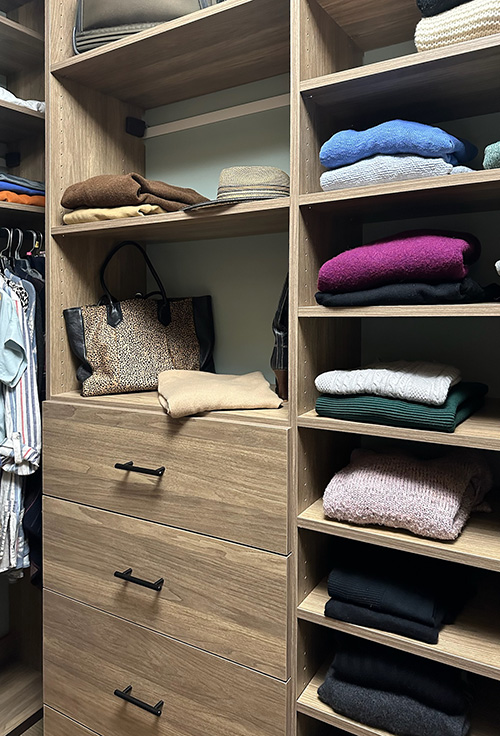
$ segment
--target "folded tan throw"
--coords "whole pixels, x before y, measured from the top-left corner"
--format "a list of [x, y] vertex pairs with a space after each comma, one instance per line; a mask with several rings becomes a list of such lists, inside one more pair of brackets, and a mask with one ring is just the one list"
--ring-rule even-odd
[[184, 370], [172, 370], [160, 372], [158, 389], [160, 404], [171, 417], [178, 418], [206, 411], [219, 410], [273, 408], [280, 408], [282, 401], [272, 389], [262, 373], [256, 372], [243, 375], [230, 375]]
[[162, 214], [166, 212], [163, 208], [157, 205], [146, 204], [142, 205], [135, 205], [107, 208], [92, 208], [78, 209], [68, 213], [63, 216], [63, 223], [69, 225], [99, 221], [151, 215], [158, 214]]
[[425, 51], [499, 33], [500, 33], [500, 5], [498, 0], [473, 0], [432, 17], [425, 17], [418, 23], [415, 33], [415, 44], [418, 51]]
[[64, 193], [61, 200], [61, 205], [67, 209], [88, 208], [107, 208], [146, 204], [157, 205], [167, 211], [178, 211], [191, 204], [198, 204], [209, 200], [192, 189], [179, 187], [161, 181], [149, 180], [136, 173], [130, 173], [123, 175], [99, 175], [69, 186]]

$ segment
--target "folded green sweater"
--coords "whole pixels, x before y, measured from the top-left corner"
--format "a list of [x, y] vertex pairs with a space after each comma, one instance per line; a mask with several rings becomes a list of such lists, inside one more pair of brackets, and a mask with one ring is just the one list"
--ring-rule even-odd
[[316, 408], [318, 415], [337, 419], [436, 431], [453, 432], [455, 428], [483, 405], [488, 386], [481, 383], [461, 382], [452, 388], [445, 403], [439, 407], [410, 402], [402, 400], [369, 395], [356, 395], [342, 396], [322, 395], [317, 399]]

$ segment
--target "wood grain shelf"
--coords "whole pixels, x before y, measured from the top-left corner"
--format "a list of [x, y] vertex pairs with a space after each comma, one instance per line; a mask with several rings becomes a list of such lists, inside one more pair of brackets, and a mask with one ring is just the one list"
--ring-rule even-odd
[[43, 736], [43, 719], [40, 719], [38, 723], [37, 723], [26, 731], [25, 731], [23, 736]]
[[390, 45], [413, 39], [415, 27], [421, 16], [414, 3], [403, 0], [393, 0], [380, 4], [376, 4], [371, 0], [317, 0], [319, 5], [325, 9], [350, 38], [364, 51]]
[[35, 717], [42, 707], [42, 678], [41, 673], [22, 664], [17, 663], [5, 666], [0, 671], [0, 736], [7, 736], [13, 732], [21, 733], [20, 727]]
[[203, 209], [189, 213], [179, 212], [135, 218], [129, 218], [71, 225], [61, 225], [52, 229], [52, 235], [60, 240], [65, 237], [96, 237], [146, 240], [150, 242], [156, 242], [195, 240], [252, 235], [287, 231], [288, 226], [290, 198], [280, 198], [275, 200], [249, 202], [240, 204]]
[[0, 142], [6, 142], [17, 141], [27, 137], [39, 134], [43, 134], [45, 117], [42, 113], [14, 104], [0, 100]]
[[315, 624], [373, 641], [447, 664], [500, 681], [500, 594], [491, 581], [488, 589], [486, 581], [475, 598], [469, 602], [454, 624], [445, 626], [440, 633], [437, 645], [428, 644], [403, 636], [335, 620], [324, 615], [325, 605], [330, 597], [327, 590], [326, 578], [310, 593], [298, 607], [298, 617]]
[[[149, 411], [159, 414], [165, 415], [166, 421], [179, 422], [187, 421], [185, 419], [173, 420], [168, 418], [158, 401], [157, 392], [147, 392], [91, 397], [82, 397], [78, 390], [68, 392], [51, 396], [51, 400], [86, 405], [94, 405], [107, 408], [122, 408], [132, 410]], [[262, 409], [207, 412], [203, 414], [196, 415], [197, 419], [216, 421], [227, 421], [237, 423], [277, 424], [281, 426], [289, 422], [288, 404], [279, 409]]]
[[147, 109], [288, 72], [289, 66], [289, 3], [284, 0], [226, 0], [225, 2], [190, 14], [128, 38], [52, 65], [51, 70], [56, 76], [70, 79], [102, 92]]
[[0, 225], [10, 226], [14, 225], [18, 226], [21, 224], [26, 226], [30, 224], [34, 226], [43, 227], [45, 208], [41, 207], [4, 202], [0, 202]]
[[0, 16], [0, 74], [8, 74], [28, 68], [41, 69], [43, 65], [44, 42], [42, 37], [39, 33], [8, 18]]
[[[298, 712], [319, 720], [325, 723], [342, 729], [346, 732], [358, 736], [391, 736], [388, 732], [373, 728], [354, 721], [335, 712], [331, 707], [319, 700], [317, 693], [317, 689], [324, 681], [326, 674], [327, 666], [323, 666], [318, 672], [304, 690], [298, 699], [297, 704]], [[471, 728], [467, 736], [497, 736], [500, 713], [498, 702], [499, 689], [497, 685], [486, 682], [484, 687], [478, 688], [476, 700], [473, 706], [471, 717]]]
[[[415, 119], [421, 122], [432, 122], [459, 118], [485, 114], [498, 111], [500, 98], [500, 78], [498, 71], [500, 60], [500, 33], [490, 36], [449, 46], [445, 48], [413, 54], [368, 65], [301, 82], [302, 95], [323, 107], [327, 107], [332, 126], [348, 123], [350, 128], [361, 117], [364, 128], [369, 126], [370, 113], [380, 120], [394, 118]], [[455, 94], [459, 87], [460, 95]]]
[[320, 305], [299, 307], [297, 315], [301, 318], [363, 318], [398, 317], [409, 318], [432, 317], [500, 317], [500, 303], [491, 303], [434, 305], [402, 305], [359, 307], [325, 307]]
[[461, 535], [453, 542], [441, 541], [417, 536], [405, 531], [373, 526], [359, 526], [331, 520], [324, 516], [322, 502], [320, 498], [298, 516], [298, 527], [322, 533], [432, 557], [488, 570], [500, 572], [500, 514], [498, 510], [492, 513], [476, 513], [472, 514]]
[[340, 420], [320, 416], [313, 410], [298, 416], [298, 426], [348, 433], [390, 438], [400, 440], [405, 440], [463, 447], [470, 447], [496, 451], [500, 450], [500, 399], [491, 399], [486, 401], [485, 406], [462, 423], [452, 433], [436, 431], [414, 429], [377, 424]]
[[312, 209], [319, 212], [328, 212], [336, 215], [355, 216], [365, 221], [376, 221], [404, 219], [408, 217], [453, 214], [468, 212], [497, 210], [500, 193], [500, 168], [467, 173], [425, 178], [416, 180], [393, 182], [326, 192], [318, 192], [301, 195], [299, 201], [302, 208]]

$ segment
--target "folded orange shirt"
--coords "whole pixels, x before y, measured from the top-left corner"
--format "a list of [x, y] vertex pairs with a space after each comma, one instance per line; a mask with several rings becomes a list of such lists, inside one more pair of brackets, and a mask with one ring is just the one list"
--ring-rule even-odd
[[18, 194], [14, 192], [10, 191], [0, 191], [0, 201], [5, 201], [13, 203], [45, 207], [45, 196], [39, 195], [30, 195]]

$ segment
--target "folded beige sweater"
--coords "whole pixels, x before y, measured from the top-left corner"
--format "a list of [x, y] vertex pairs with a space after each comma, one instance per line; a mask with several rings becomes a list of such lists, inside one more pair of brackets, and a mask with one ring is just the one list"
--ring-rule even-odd
[[178, 418], [202, 412], [215, 410], [280, 408], [282, 401], [272, 389], [262, 373], [256, 372], [242, 375], [215, 374], [201, 371], [171, 370], [160, 373], [158, 380], [159, 403], [172, 418]]
[[63, 217], [63, 223], [69, 225], [115, 219], [119, 219], [133, 217], [139, 217], [157, 214], [163, 214], [167, 211], [158, 205], [144, 204], [142, 205], [135, 205], [107, 208], [92, 208], [78, 209], [65, 214]]
[[500, 33], [500, 5], [498, 0], [471, 0], [471, 1], [431, 17], [424, 17], [417, 25], [415, 33], [415, 44], [419, 52], [438, 48], [495, 34]]

